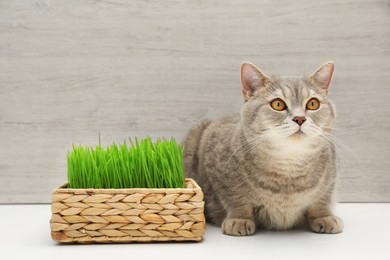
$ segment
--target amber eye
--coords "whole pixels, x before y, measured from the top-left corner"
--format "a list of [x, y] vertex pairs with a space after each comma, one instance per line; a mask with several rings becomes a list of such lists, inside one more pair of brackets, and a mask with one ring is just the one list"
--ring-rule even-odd
[[286, 105], [284, 101], [279, 98], [272, 100], [271, 102], [271, 106], [274, 110], [281, 111], [286, 109]]
[[308, 110], [317, 110], [319, 108], [320, 104], [319, 100], [315, 98], [312, 98], [307, 102], [306, 107]]

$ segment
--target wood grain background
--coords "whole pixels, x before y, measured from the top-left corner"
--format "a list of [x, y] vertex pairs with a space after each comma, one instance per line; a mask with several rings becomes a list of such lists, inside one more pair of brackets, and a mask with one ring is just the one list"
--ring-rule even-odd
[[273, 1], [254, 1], [106, 0], [70, 0], [66, 1], [46, 0], [0, 0], [0, 203], [48, 203], [53, 189], [66, 181], [66, 155], [73, 144], [94, 145], [98, 143], [99, 131], [103, 144], [121, 142], [129, 136], [174, 137], [181, 140], [190, 126], [204, 118], [216, 118], [239, 111], [242, 101], [239, 68], [243, 61], [251, 61], [268, 74], [297, 75], [308, 74], [326, 61], [334, 59], [336, 66], [330, 94], [338, 108], [338, 129], [334, 133], [348, 147], [339, 146], [340, 163], [338, 193], [339, 201], [370, 202], [390, 202], [390, 6], [389, 1], [358, 0], [354, 1], [321, 0]]

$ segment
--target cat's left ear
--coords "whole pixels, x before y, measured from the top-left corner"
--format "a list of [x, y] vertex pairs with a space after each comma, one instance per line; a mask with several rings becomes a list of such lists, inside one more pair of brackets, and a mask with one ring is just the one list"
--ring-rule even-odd
[[266, 85], [266, 83], [270, 78], [262, 72], [254, 65], [252, 63], [246, 62], [241, 65], [241, 74], [242, 90], [244, 98], [246, 102], [254, 93], [257, 89]]
[[330, 61], [324, 64], [313, 73], [309, 76], [309, 79], [312, 84], [321, 88], [325, 89], [327, 93], [329, 88], [333, 73], [334, 69], [334, 62]]

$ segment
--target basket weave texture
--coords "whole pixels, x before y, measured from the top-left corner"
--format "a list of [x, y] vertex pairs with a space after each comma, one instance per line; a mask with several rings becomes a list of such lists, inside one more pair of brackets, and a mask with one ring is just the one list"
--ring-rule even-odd
[[205, 231], [205, 223], [203, 193], [201, 189], [193, 179], [186, 178], [187, 187], [175, 189], [147, 189], [143, 188], [121, 189], [68, 189], [66, 184], [55, 190], [52, 194], [52, 214], [50, 222], [51, 232], [53, 240], [66, 243], [84, 243], [95, 242], [99, 243], [130, 242], [174, 241], [200, 241]]

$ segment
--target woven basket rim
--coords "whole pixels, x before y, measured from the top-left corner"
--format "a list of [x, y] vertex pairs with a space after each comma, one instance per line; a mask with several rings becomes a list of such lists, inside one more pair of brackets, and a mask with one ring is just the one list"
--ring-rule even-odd
[[194, 179], [190, 178], [185, 178], [186, 183], [187, 187], [185, 188], [135, 188], [113, 189], [109, 188], [105, 189], [85, 188], [67, 188], [68, 183], [65, 183], [57, 188], [53, 191], [54, 193], [59, 192], [77, 192], [81, 191], [97, 193], [111, 193], [124, 192], [128, 193], [128, 192], [132, 193], [137, 192], [143, 193], [148, 192], [178, 192], [199, 191], [202, 189], [201, 188]]

